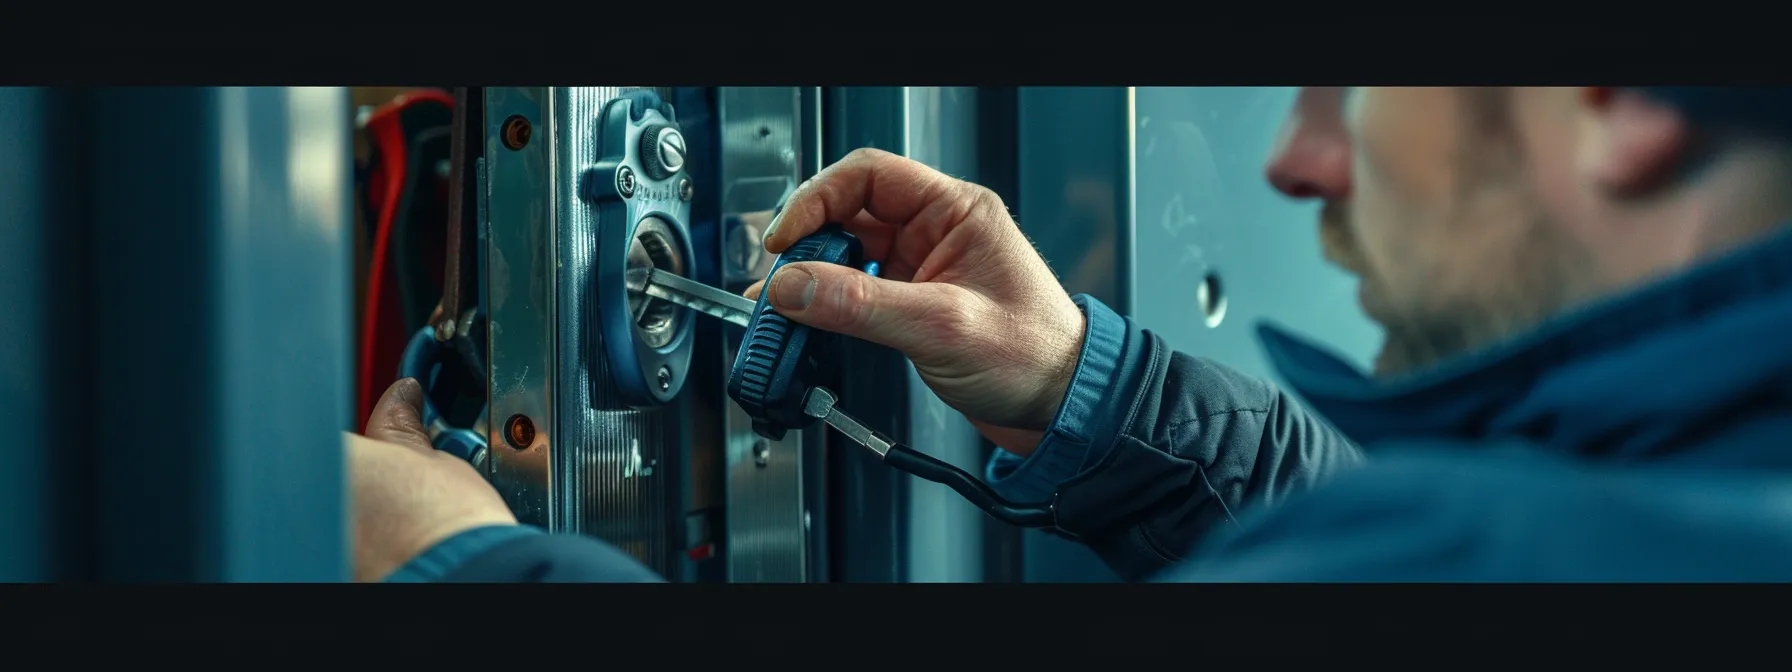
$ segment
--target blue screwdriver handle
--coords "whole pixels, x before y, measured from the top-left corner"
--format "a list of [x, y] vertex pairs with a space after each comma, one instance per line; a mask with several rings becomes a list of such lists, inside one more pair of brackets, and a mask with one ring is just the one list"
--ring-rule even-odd
[[[726, 393], [751, 417], [755, 433], [772, 440], [780, 440], [790, 429], [802, 429], [816, 420], [804, 413], [803, 404], [813, 379], [827, 367], [823, 356], [832, 351], [841, 337], [797, 323], [774, 311], [768, 302], [769, 281], [761, 290], [750, 322], [731, 370]], [[766, 277], [770, 278], [787, 264], [799, 262], [824, 262], [859, 268], [875, 275], [876, 264], [864, 265], [862, 242], [836, 224], [829, 224], [794, 244], [779, 256]]]

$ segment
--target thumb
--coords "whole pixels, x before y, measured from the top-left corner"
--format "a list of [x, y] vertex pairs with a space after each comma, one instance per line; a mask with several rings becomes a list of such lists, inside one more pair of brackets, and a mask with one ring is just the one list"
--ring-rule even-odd
[[939, 342], [942, 328], [951, 329], [950, 321], [974, 314], [966, 308], [976, 297], [962, 288], [941, 283], [913, 283], [877, 278], [850, 267], [820, 262], [798, 262], [781, 268], [766, 284], [767, 299], [778, 312], [800, 323], [895, 348], [913, 358], [926, 348], [955, 347], [963, 344]]
[[419, 382], [413, 378], [404, 378], [393, 384], [376, 403], [367, 423], [365, 434], [368, 438], [401, 445], [418, 450], [433, 451], [434, 447], [422, 422], [424, 394]]

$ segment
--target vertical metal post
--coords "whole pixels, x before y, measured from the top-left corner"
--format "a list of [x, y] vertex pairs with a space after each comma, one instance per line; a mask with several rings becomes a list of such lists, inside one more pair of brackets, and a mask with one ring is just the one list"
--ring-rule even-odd
[[[554, 521], [550, 495], [555, 485], [547, 451], [561, 439], [556, 404], [559, 390], [555, 351], [557, 287], [549, 270], [556, 260], [556, 213], [552, 203], [553, 136], [545, 131], [518, 150], [502, 146], [502, 124], [515, 115], [547, 132], [551, 110], [547, 87], [486, 87], [486, 204], [488, 327], [489, 440], [491, 479], [522, 523], [552, 528]], [[528, 445], [519, 445], [506, 437], [506, 428], [514, 417], [527, 422], [534, 430]]]
[[[907, 580], [907, 478], [860, 449], [830, 451], [830, 551], [836, 580], [850, 582], [902, 582]], [[834, 163], [855, 149], [870, 147], [902, 154], [908, 154], [909, 91], [904, 87], [843, 87], [825, 89], [823, 130], [825, 163]], [[908, 363], [892, 350], [856, 342], [843, 353], [843, 370], [853, 372], [839, 381], [843, 401], [867, 423], [881, 428], [899, 441], [908, 441]], [[850, 445], [845, 438], [829, 436], [833, 445]]]
[[[908, 582], [976, 582], [982, 580], [982, 525], [988, 517], [946, 486], [907, 477], [909, 493], [906, 513], [910, 524], [906, 537]], [[979, 180], [979, 91], [969, 87], [908, 87], [908, 156], [950, 175], [974, 181]], [[982, 437], [959, 412], [951, 408], [926, 386], [910, 362], [902, 361], [908, 393], [910, 445], [977, 474], [986, 455]]]
[[56, 147], [56, 140], [85, 131], [74, 114], [82, 110], [68, 92], [45, 88], [0, 87], [0, 203], [6, 203], [6, 218], [0, 222], [0, 248], [9, 251], [7, 263], [0, 265], [0, 310], [9, 317], [0, 324], [0, 422], [10, 429], [12, 439], [0, 444], [0, 456], [8, 466], [0, 474], [0, 581], [29, 582], [88, 579], [93, 578], [90, 509], [91, 421], [84, 403], [91, 384], [84, 343], [87, 226], [78, 207], [80, 160], [67, 160], [86, 146]]
[[[489, 378], [493, 481], [522, 520], [554, 530], [589, 534], [618, 545], [670, 579], [679, 580], [685, 564], [677, 552], [684, 538], [682, 463], [686, 438], [677, 403], [643, 410], [625, 405], [610, 379], [612, 362], [595, 353], [595, 256], [619, 254], [613, 249], [598, 249], [596, 236], [635, 222], [605, 220], [578, 192], [579, 175], [597, 160], [599, 116], [605, 105], [633, 87], [486, 87], [488, 215]], [[513, 117], [525, 118], [534, 131], [514, 150], [505, 144], [505, 124]], [[527, 444], [515, 447], [506, 432], [511, 418], [521, 416], [534, 429]]]
[[[817, 443], [818, 432], [790, 433], [781, 441], [770, 441], [753, 433], [750, 420], [737, 404], [724, 398], [725, 413], [723, 422], [726, 480], [727, 575], [730, 582], [804, 582], [813, 576], [810, 553], [813, 520], [808, 507], [806, 472], [813, 466], [808, 454]], [[722, 281], [725, 288], [735, 292], [764, 277], [775, 259], [761, 247], [762, 232], [779, 200], [803, 179], [802, 94], [797, 87], [720, 87], [716, 93], [720, 143], [720, 208], [723, 225]], [[733, 325], [718, 325], [723, 330], [720, 375], [725, 378], [735, 358], [743, 332]]]
[[[1070, 292], [1090, 294], [1125, 315], [1132, 312], [1132, 265], [1134, 237], [1132, 115], [1133, 89], [1120, 87], [1026, 87], [1019, 91], [1019, 188], [1018, 221]], [[1116, 577], [1085, 547], [1036, 531], [1024, 534], [1026, 581], [1112, 581]]]
[[[32, 127], [13, 137], [37, 136], [6, 161], [44, 170], [39, 177], [0, 179], [0, 189], [16, 189], [26, 216], [7, 226], [7, 237], [44, 253], [42, 266], [26, 266], [4, 297], [22, 310], [24, 343], [45, 356], [38, 365], [7, 372], [10, 381], [40, 380], [43, 388], [8, 387], [8, 401], [22, 400], [8, 422], [44, 437], [11, 445], [47, 455], [13, 462], [15, 476], [45, 482], [7, 495], [47, 507], [39, 522], [7, 528], [7, 543], [36, 536], [44, 552], [10, 557], [6, 573], [27, 579], [93, 579], [105, 581], [339, 581], [348, 575], [348, 535], [341, 432], [350, 428], [349, 371], [351, 176], [348, 97], [343, 88], [168, 88], [8, 91], [0, 95], [0, 121]], [[29, 315], [54, 321], [32, 325]]]

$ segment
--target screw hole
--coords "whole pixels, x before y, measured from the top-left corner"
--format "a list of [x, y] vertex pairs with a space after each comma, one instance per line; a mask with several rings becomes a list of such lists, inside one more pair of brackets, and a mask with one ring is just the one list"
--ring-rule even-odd
[[510, 417], [506, 424], [505, 435], [506, 440], [513, 449], [520, 450], [525, 450], [532, 444], [535, 437], [536, 431], [532, 421], [526, 415], [518, 414]]
[[532, 125], [528, 120], [519, 115], [512, 115], [503, 123], [501, 135], [503, 144], [510, 150], [519, 150], [527, 145], [532, 135]]
[[1197, 299], [1203, 313], [1205, 325], [1209, 328], [1216, 328], [1222, 323], [1227, 311], [1227, 298], [1223, 292], [1223, 287], [1219, 274], [1210, 271], [1205, 275], [1197, 289]]
[[769, 127], [761, 126], [758, 130], [758, 137], [763, 139], [769, 137], [772, 132]]

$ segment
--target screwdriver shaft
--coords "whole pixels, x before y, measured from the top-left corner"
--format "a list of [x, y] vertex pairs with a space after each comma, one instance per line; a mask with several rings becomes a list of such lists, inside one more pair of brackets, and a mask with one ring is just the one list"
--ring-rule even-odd
[[839, 410], [836, 406], [838, 399], [836, 395], [826, 388], [814, 387], [806, 394], [804, 411], [806, 415], [820, 419], [855, 442], [869, 449], [882, 458], [891, 450], [892, 442], [881, 434], [871, 429], [852, 417]]
[[746, 328], [750, 323], [756, 304], [753, 300], [694, 281], [675, 274], [653, 270], [648, 273], [643, 290], [646, 294]]

